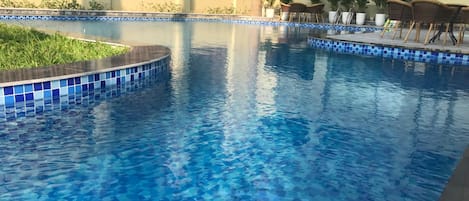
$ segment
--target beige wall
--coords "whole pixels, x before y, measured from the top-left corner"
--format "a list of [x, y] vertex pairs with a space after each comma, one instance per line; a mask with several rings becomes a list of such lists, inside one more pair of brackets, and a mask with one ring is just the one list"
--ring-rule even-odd
[[[256, 15], [260, 15], [261, 11], [262, 1], [260, 0], [95, 0], [100, 3], [108, 10], [138, 11], [152, 11], [152, 5], [170, 3], [176, 4], [182, 6], [183, 12], [202, 13], [207, 13], [208, 9], [212, 8], [212, 9], [216, 8], [221, 9], [236, 8], [237, 14]], [[89, 0], [77, 0], [77, 2], [86, 8], [89, 8]], [[27, 1], [33, 3], [38, 6], [43, 0], [26, 0]], [[25, 1], [25, 0], [12, 0], [20, 2]]]
[[[97, 2], [102, 4], [105, 8], [106, 9], [111, 9], [111, 4], [113, 0], [96, 0]], [[92, 1], [90, 0], [77, 0], [77, 4], [78, 3], [86, 8], [89, 8], [89, 1]], [[17, 0], [19, 2], [27, 1], [32, 3], [38, 6], [41, 4], [42, 0]]]
[[[95, 1], [103, 5], [105, 9], [111, 9], [112, 4], [112, 0], [97, 0]], [[85, 8], [89, 8], [89, 2], [92, 0], [78, 0], [76, 1], [85, 7]]]
[[228, 8], [233, 7], [233, 1], [231, 0], [215, 0], [217, 1], [209, 0], [194, 0], [191, 6], [194, 13], [204, 13], [209, 8]]
[[[157, 4], [163, 4], [170, 1], [166, 0], [111, 0], [112, 6], [112, 10], [116, 10], [135, 11], [149, 11], [152, 5]], [[181, 4], [180, 0], [178, 0], [172, 1], [177, 4]]]

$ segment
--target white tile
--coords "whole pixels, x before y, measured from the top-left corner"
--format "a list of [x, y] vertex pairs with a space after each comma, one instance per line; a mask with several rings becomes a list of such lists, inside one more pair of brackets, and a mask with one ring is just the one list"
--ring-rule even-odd
[[68, 87], [61, 87], [59, 91], [60, 96], [68, 95]]
[[41, 90], [39, 91], [34, 91], [33, 93], [35, 101], [36, 100], [40, 100], [44, 98], [44, 94], [42, 93], [45, 93]]
[[51, 87], [52, 89], [56, 89], [60, 88], [60, 80], [53, 80], [55, 81], [51, 81]]
[[88, 82], [88, 76], [83, 76], [79, 79], [81, 80], [81, 84], [87, 84]]
[[101, 87], [101, 81], [96, 81], [98, 82], [94, 82], [94, 89], [100, 89]]

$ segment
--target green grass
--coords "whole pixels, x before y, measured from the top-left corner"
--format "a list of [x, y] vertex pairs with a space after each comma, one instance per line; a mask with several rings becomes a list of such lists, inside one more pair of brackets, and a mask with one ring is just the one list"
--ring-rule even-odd
[[72, 63], [78, 61], [98, 59], [114, 55], [122, 54], [130, 50], [127, 47], [113, 46], [107, 44], [96, 42], [97, 43], [78, 40], [68, 38], [59, 34], [47, 34], [33, 29], [29, 29], [0, 23], [0, 70], [10, 69], [27, 68], [46, 66], [56, 64]]

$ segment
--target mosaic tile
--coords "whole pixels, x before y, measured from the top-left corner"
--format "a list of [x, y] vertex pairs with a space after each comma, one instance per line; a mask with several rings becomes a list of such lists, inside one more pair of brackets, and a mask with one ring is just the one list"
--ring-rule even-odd
[[469, 55], [458, 53], [438, 52], [427, 50], [417, 50], [409, 49], [401, 47], [393, 47], [371, 44], [362, 44], [344, 41], [337, 41], [329, 39], [313, 38], [308, 38], [308, 44], [312, 47], [317, 48], [321, 48], [334, 51], [343, 53], [360, 54], [380, 57], [394, 59], [407, 60], [423, 62], [436, 62], [440, 64], [446, 64], [469, 65]]
[[[0, 121], [11, 120], [17, 118], [40, 113], [62, 107], [59, 105], [66, 100], [67, 105], [74, 104], [82, 104], [82, 97], [93, 96], [97, 90], [104, 92], [110, 87], [114, 87], [121, 88], [121, 85], [128, 85], [132, 81], [141, 81], [150, 76], [158, 77], [159, 72], [167, 72], [170, 58], [166, 57], [161, 60], [139, 66], [135, 66], [120, 70], [114, 70], [77, 77], [72, 77], [65, 79], [45, 81], [46, 82], [3, 87], [0, 87], [1, 94], [0, 97], [0, 108], [5, 108], [5, 110], [0, 110]], [[108, 95], [111, 97], [116, 96], [121, 92], [113, 92]]]
[[195, 21], [210, 22], [220, 22], [227, 23], [248, 24], [263, 25], [276, 26], [290, 26], [310, 28], [321, 29], [330, 29], [350, 31], [356, 32], [361, 31], [375, 31], [383, 29], [379, 27], [362, 27], [350, 25], [351, 26], [341, 25], [320, 24], [308, 23], [291, 23], [287, 22], [267, 21], [244, 20], [228, 19], [221, 19], [199, 18], [176, 18], [172, 16], [164, 17], [136, 17], [104, 16], [33, 16], [29, 15], [19, 16], [3, 15], [5, 16], [0, 16], [0, 19], [9, 20], [37, 20], [78, 21], [76, 20], [83, 21], [172, 21], [191, 22]]

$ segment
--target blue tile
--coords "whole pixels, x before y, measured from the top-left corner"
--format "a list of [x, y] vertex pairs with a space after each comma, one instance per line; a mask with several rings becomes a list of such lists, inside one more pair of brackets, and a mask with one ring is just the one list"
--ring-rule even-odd
[[5, 87], [3, 88], [4, 94], [5, 95], [13, 95], [14, 93], [13, 87]]
[[79, 85], [75, 87], [75, 92], [77, 93], [81, 93], [82, 91], [81, 92], [82, 87]]
[[30, 101], [34, 100], [34, 98], [33, 93], [28, 93], [26, 94], [25, 95], [26, 101]]
[[42, 83], [34, 83], [34, 91], [37, 91], [42, 90]]
[[16, 103], [20, 102], [24, 102], [25, 101], [24, 96], [25, 95], [21, 94], [19, 95], [15, 95], [15, 101]]
[[106, 82], [105, 81], [101, 81], [101, 88], [105, 88], [106, 84]]
[[116, 77], [116, 73], [117, 72], [113, 71], [112, 70], [111, 75], [112, 78]]
[[75, 80], [75, 84], [77, 85], [81, 84], [81, 78], [80, 77], [76, 77]]
[[26, 103], [26, 107], [30, 107], [28, 108], [33, 107], [34, 107], [34, 101], [32, 100], [28, 101], [27, 99]]
[[82, 86], [82, 90], [84, 91], [88, 91], [88, 86], [89, 85], [85, 84], [83, 85]]
[[60, 97], [59, 89], [55, 89], [53, 90], [52, 91], [52, 95], [53, 99], [56, 99]]
[[74, 80], [75, 82], [74, 78], [69, 78], [68, 81], [68, 86], [73, 86], [74, 84]]
[[44, 99], [50, 99], [51, 97], [51, 91], [49, 90], [45, 90], [44, 93]]
[[[88, 78], [88, 82], [93, 82], [94, 80], [94, 76], [93, 75], [89, 75]], [[88, 83], [83, 83], [86, 84]]]
[[48, 82], [43, 82], [43, 89], [50, 89], [51, 87], [50, 81], [46, 81]]
[[106, 72], [105, 75], [106, 75], [106, 79], [109, 79], [111, 75], [110, 72]]
[[75, 88], [72, 86], [71, 85], [68, 89], [68, 94], [71, 95], [75, 93]]
[[61, 81], [60, 79], [60, 87], [66, 87], [67, 85], [67, 80], [66, 79], [62, 79]]
[[94, 90], [94, 83], [90, 83], [89, 86], [89, 90], [92, 91]]
[[20, 94], [24, 93], [24, 89], [23, 85], [18, 85], [14, 86], [14, 93], [16, 94]]
[[94, 81], [99, 81], [100, 80], [100, 76], [99, 73], [97, 74], [95, 74], [94, 77], [95, 78]]
[[14, 96], [6, 96], [5, 99], [5, 105], [7, 108], [14, 107], [15, 101]]
[[25, 86], [24, 84], [24, 89], [26, 93], [28, 92], [32, 92], [33, 90], [33, 85], [31, 84], [26, 84]]

